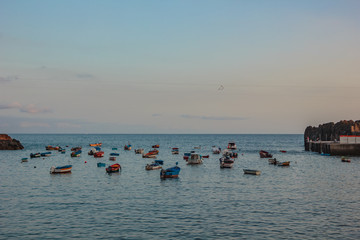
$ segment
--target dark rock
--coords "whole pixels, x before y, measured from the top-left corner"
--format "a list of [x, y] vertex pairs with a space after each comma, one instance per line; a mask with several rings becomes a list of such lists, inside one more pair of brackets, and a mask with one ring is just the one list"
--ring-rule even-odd
[[17, 150], [24, 149], [23, 145], [17, 140], [12, 138], [5, 134], [0, 134], [0, 150]]

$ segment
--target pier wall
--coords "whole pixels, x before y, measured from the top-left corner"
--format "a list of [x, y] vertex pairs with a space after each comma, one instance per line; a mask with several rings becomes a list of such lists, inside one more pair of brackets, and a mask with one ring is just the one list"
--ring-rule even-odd
[[338, 156], [347, 155], [360, 156], [360, 144], [342, 144], [337, 142], [329, 141], [323, 141], [311, 142], [311, 141], [305, 144], [305, 150], [315, 152], [328, 154], [333, 155], [340, 155]]

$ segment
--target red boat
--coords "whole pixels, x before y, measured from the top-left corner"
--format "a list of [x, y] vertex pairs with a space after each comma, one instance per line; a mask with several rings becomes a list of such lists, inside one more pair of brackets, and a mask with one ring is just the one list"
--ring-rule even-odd
[[201, 156], [204, 158], [209, 158], [209, 155], [204, 155], [206, 156]]
[[259, 150], [260, 158], [272, 158], [272, 154], [269, 153], [269, 152], [262, 150], [260, 152]]
[[189, 156], [183, 156], [183, 159], [187, 161], [189, 158]]
[[103, 151], [99, 151], [99, 152], [94, 153], [94, 157], [96, 158], [100, 158], [104, 156], [104, 152]]
[[285, 153], [288, 151], [282, 150], [280, 150], [280, 152]]
[[114, 164], [110, 166], [107, 168], [106, 167], [106, 171], [107, 173], [120, 172], [118, 171], [122, 169], [121, 168], [120, 164], [116, 163], [117, 164]]

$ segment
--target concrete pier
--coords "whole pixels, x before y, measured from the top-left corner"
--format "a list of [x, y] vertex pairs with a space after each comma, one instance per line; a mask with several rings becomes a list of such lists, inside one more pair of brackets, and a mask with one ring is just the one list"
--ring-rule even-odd
[[360, 156], [360, 145], [359, 143], [353, 144], [343, 144], [338, 142], [330, 141], [310, 141], [305, 143], [305, 150], [307, 151], [311, 151], [315, 152], [328, 154], [333, 155], [340, 155], [338, 156], [347, 155]]

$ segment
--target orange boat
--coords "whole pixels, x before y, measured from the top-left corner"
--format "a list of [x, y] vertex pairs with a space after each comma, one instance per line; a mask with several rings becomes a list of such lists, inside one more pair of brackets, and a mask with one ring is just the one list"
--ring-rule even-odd
[[153, 145], [152, 148], [159, 148], [160, 147], [158, 143], [157, 145]]
[[116, 172], [120, 172], [118, 171], [122, 169], [121, 168], [120, 164], [116, 163], [117, 164], [114, 164], [110, 166], [107, 168], [106, 167], [106, 172], [109, 173]]
[[90, 144], [88, 145], [94, 147], [97, 146], [102, 146], [102, 143], [96, 143], [94, 144]]
[[103, 151], [99, 151], [99, 152], [94, 153], [94, 157], [96, 158], [100, 158], [104, 156], [104, 152]]

